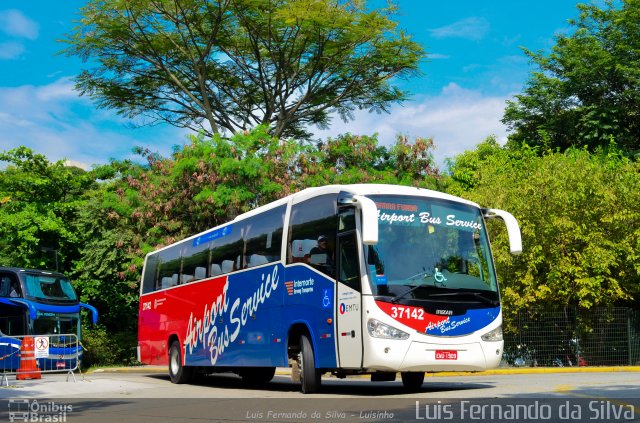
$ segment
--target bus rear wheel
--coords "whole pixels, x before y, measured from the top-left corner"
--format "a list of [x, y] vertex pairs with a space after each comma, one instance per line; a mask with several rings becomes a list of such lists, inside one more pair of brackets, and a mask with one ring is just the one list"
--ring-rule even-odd
[[168, 364], [170, 378], [172, 383], [179, 384], [189, 383], [192, 379], [193, 375], [193, 368], [182, 366], [182, 358], [181, 349], [178, 341], [174, 341], [171, 345], [169, 352], [169, 366]]
[[315, 358], [312, 344], [307, 335], [302, 335], [300, 341], [301, 341], [300, 348], [301, 346], [300, 359], [300, 369], [301, 389], [304, 394], [314, 393], [319, 390], [321, 382], [321, 371], [315, 367]]
[[401, 375], [402, 382], [405, 388], [410, 391], [418, 391], [424, 383], [425, 372], [402, 372]]

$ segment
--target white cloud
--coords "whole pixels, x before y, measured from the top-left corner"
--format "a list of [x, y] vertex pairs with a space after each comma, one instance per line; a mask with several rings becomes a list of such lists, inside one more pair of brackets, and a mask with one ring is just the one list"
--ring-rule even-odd
[[0, 43], [0, 59], [7, 60], [14, 59], [18, 57], [25, 52], [25, 48], [22, 44], [17, 42], [10, 41], [6, 42]]
[[14, 9], [9, 9], [0, 11], [0, 31], [1, 31], [10, 36], [34, 40], [38, 38], [39, 30], [39, 26], [37, 23], [23, 15], [21, 11]]
[[73, 89], [73, 81], [68, 78], [62, 78], [48, 85], [38, 86], [0, 87], [0, 151], [4, 151], [25, 145], [38, 153], [43, 154], [51, 161], [68, 160], [81, 167], [88, 168], [95, 164], [107, 163], [110, 158], [124, 159], [134, 157], [131, 151], [134, 146], [147, 147], [164, 155], [170, 153], [172, 144], [184, 143], [183, 131], [173, 128], [130, 128], [130, 121], [119, 117], [109, 111], [97, 110], [88, 99], [79, 97]]
[[[24, 145], [46, 156], [50, 161], [68, 160], [87, 168], [95, 164], [105, 163], [111, 158], [138, 158], [130, 152], [134, 146], [147, 147], [168, 156], [173, 145], [186, 143], [185, 136], [187, 131], [167, 126], [133, 129], [129, 120], [119, 117], [109, 110], [97, 110], [88, 99], [78, 97], [73, 88], [73, 82], [67, 78], [62, 78], [48, 85], [40, 86], [0, 87], [0, 152]], [[392, 106], [390, 114], [378, 114], [361, 111], [356, 112], [354, 121], [345, 124], [336, 115], [329, 130], [316, 131], [316, 136], [322, 138], [347, 133], [370, 135], [377, 132], [380, 145], [391, 145], [399, 134], [413, 138], [418, 137], [433, 138], [435, 143], [434, 155], [439, 166], [443, 169], [444, 159], [474, 148], [489, 135], [494, 135], [503, 143], [506, 139], [506, 129], [501, 121], [507, 97], [490, 96], [449, 83], [437, 96], [421, 97], [401, 105]]]
[[450, 57], [449, 55], [434, 53], [429, 53], [427, 56], [428, 59], [449, 59]]
[[389, 114], [377, 114], [364, 111], [355, 112], [355, 121], [344, 123], [336, 116], [330, 130], [315, 132], [318, 137], [323, 138], [349, 132], [353, 134], [370, 135], [377, 132], [380, 145], [391, 145], [399, 134], [414, 137], [434, 138], [435, 146], [434, 157], [442, 168], [445, 158], [450, 158], [467, 150], [472, 150], [488, 136], [493, 135], [502, 143], [506, 141], [507, 129], [501, 122], [507, 97], [486, 96], [477, 91], [463, 89], [452, 82], [442, 89], [439, 95], [432, 97], [425, 97], [406, 103], [402, 106], [393, 106]]
[[64, 77], [57, 80], [53, 83], [45, 86], [39, 87], [36, 92], [38, 100], [47, 102], [52, 101], [54, 102], [59, 100], [70, 99], [78, 99], [78, 94], [74, 89], [75, 84], [71, 78]]
[[489, 22], [484, 17], [470, 17], [455, 22], [449, 25], [438, 28], [430, 29], [429, 32], [434, 38], [462, 38], [477, 41], [482, 39], [486, 35], [490, 28]]

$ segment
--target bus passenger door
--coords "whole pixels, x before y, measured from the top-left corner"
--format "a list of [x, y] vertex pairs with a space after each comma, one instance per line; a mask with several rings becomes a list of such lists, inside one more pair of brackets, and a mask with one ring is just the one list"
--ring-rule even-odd
[[337, 269], [336, 309], [339, 368], [360, 368], [362, 364], [363, 351], [362, 336], [362, 324], [361, 277], [359, 269], [359, 254], [356, 233], [354, 230], [338, 234], [337, 245]]

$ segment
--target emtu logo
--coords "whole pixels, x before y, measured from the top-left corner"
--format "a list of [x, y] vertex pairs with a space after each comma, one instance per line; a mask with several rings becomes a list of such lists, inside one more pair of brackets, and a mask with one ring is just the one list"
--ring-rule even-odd
[[344, 314], [350, 312], [358, 311], [359, 309], [358, 304], [350, 304], [348, 305], [344, 303], [339, 304], [339, 310], [340, 314]]

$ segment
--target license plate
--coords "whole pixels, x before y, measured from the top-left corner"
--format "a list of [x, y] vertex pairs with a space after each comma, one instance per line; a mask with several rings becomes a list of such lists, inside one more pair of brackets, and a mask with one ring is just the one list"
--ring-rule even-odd
[[60, 369], [61, 368], [66, 368], [66, 363], [64, 362], [57, 362], [56, 364], [56, 368]]
[[458, 356], [457, 355], [457, 351], [455, 350], [436, 350], [435, 355], [435, 359], [438, 360], [457, 360]]

